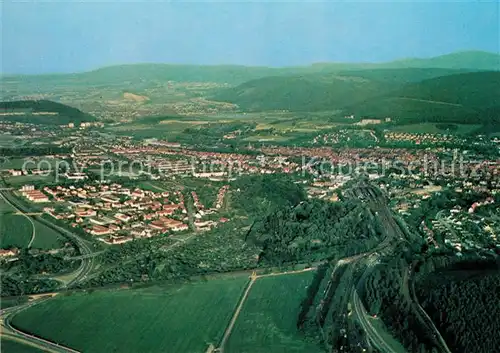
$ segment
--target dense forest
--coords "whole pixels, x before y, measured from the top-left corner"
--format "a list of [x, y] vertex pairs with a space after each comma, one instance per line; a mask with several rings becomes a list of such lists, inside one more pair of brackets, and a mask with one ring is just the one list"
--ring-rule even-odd
[[294, 206], [307, 199], [306, 193], [302, 186], [294, 182], [291, 177], [285, 174], [271, 174], [273, 175], [253, 176], [241, 176], [231, 184], [231, 204], [238, 212], [242, 212], [252, 219], [261, 219], [275, 210], [279, 208]]
[[47, 275], [54, 275], [66, 273], [73, 271], [80, 265], [80, 260], [66, 260], [61, 254], [41, 254], [33, 255], [29, 253], [28, 249], [22, 249], [19, 254], [17, 261], [9, 262], [3, 262], [0, 267], [3, 272], [2, 279], [1, 296], [11, 296], [32, 293], [39, 293], [53, 290], [58, 287], [58, 282], [43, 277]]
[[363, 294], [363, 299], [370, 314], [380, 317], [389, 330], [405, 347], [409, 352], [431, 352], [438, 347], [432, 335], [432, 331], [428, 330], [417, 314], [415, 306], [412, 302], [410, 290], [405, 282], [405, 277], [409, 267], [407, 259], [397, 257], [393, 259], [385, 259], [388, 261], [377, 266], [370, 274], [364, 283]]
[[21, 276], [2, 276], [1, 280], [0, 293], [1, 297], [16, 296], [21, 296], [27, 294], [45, 293], [57, 289], [59, 285], [59, 282], [49, 279], [35, 279], [27, 279]]
[[58, 274], [73, 271], [80, 265], [80, 260], [65, 260], [63, 256], [59, 254], [45, 254], [43, 253], [34, 255], [30, 254], [28, 249], [22, 249], [19, 254], [18, 261], [2, 263], [1, 268], [4, 270], [15, 270], [16, 274], [21, 274], [27, 277], [38, 274]]
[[422, 305], [432, 318], [453, 352], [462, 353], [488, 353], [497, 351], [500, 346], [500, 299], [500, 268], [499, 263], [480, 261], [459, 263], [444, 269], [439, 270], [428, 276], [420, 286], [418, 292]]
[[108, 248], [100, 259], [105, 265], [102, 271], [91, 277], [79, 286], [84, 288], [107, 285], [117, 283], [130, 283], [152, 281], [183, 281], [195, 276], [200, 276], [231, 271], [252, 269], [257, 266], [256, 258], [259, 252], [258, 248], [244, 242], [242, 237], [234, 227], [234, 225], [226, 223], [210, 231], [204, 233], [179, 246], [175, 246], [175, 251], [170, 251], [169, 247], [173, 242], [164, 237], [158, 237], [150, 240], [146, 239], [123, 244]]
[[292, 207], [283, 207], [276, 210], [261, 220], [255, 222], [247, 236], [247, 240], [264, 248], [260, 257], [261, 262], [277, 265], [286, 263], [311, 262], [356, 254], [367, 250], [379, 243], [382, 229], [377, 219], [365, 205], [357, 201], [352, 201], [333, 203], [317, 200], [311, 200]]

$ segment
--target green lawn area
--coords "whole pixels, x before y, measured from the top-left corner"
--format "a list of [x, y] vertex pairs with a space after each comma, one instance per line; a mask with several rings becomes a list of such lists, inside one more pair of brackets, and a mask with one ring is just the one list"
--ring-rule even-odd
[[21, 169], [25, 163], [25, 160], [22, 158], [7, 158], [0, 166], [0, 168], [4, 170], [13, 169]]
[[321, 347], [308, 342], [304, 341], [297, 331], [296, 324], [301, 302], [305, 297], [307, 288], [313, 277], [313, 271], [303, 273], [261, 278], [256, 281], [244, 305], [225, 348], [226, 353], [281, 353], [306, 352], [310, 353], [321, 352]]
[[0, 196], [0, 214], [13, 212], [14, 210], [15, 209], [2, 198]]
[[9, 339], [5, 339], [2, 337], [0, 345], [0, 351], [3, 353], [40, 353], [44, 352], [44, 351], [32, 346], [23, 344]]
[[[32, 232], [33, 228], [31, 223], [25, 216], [13, 214], [16, 210], [2, 199], [0, 199], [0, 248], [8, 248], [13, 247], [22, 248], [27, 247], [32, 236]], [[36, 231], [35, 239], [32, 245], [33, 248], [44, 249], [53, 249], [62, 247], [65, 241], [65, 239], [55, 231], [48, 227], [34, 220]]]
[[13, 324], [20, 329], [40, 336], [83, 352], [142, 352], [197, 353], [205, 351], [210, 343], [217, 345], [220, 340], [248, 280], [248, 276], [240, 276], [179, 285], [159, 286], [141, 289], [110, 291], [96, 291], [90, 294], [80, 293], [69, 296], [59, 296], [20, 313], [13, 318]]
[[[32, 226], [30, 222], [26, 217], [19, 215], [15, 215], [12, 213], [2, 213], [0, 216], [1, 217], [0, 224], [0, 248], [8, 248], [13, 247], [22, 248], [27, 247], [31, 238], [32, 234]], [[2, 199], [0, 203], [4, 202]]]
[[30, 175], [16, 176], [6, 177], [5, 180], [10, 186], [15, 187], [13, 188], [19, 187], [25, 184], [40, 182], [46, 183], [50, 183], [55, 181], [55, 176], [52, 174], [47, 176], [39, 175]]
[[28, 157], [24, 158], [16, 157], [10, 157], [0, 165], [0, 169], [6, 170], [11, 169], [23, 169], [27, 170], [38, 169], [42, 170], [53, 169], [58, 163], [62, 163], [63, 161], [62, 159], [39, 157]]
[[66, 239], [57, 232], [41, 223], [35, 221], [36, 232], [36, 236], [31, 247], [41, 249], [56, 249], [61, 247], [65, 244]]
[[[424, 133], [443, 134], [452, 133], [450, 134], [462, 135], [467, 134], [476, 130], [481, 127], [481, 125], [467, 124], [443, 124], [427, 123], [418, 124], [398, 125], [389, 129], [392, 131], [398, 132], [419, 133]], [[446, 125], [452, 125], [456, 127], [456, 129], [446, 130]]]

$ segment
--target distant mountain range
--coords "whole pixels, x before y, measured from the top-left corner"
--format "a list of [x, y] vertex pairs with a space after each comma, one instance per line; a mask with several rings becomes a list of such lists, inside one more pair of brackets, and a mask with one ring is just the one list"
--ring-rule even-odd
[[379, 117], [397, 117], [400, 121], [417, 122], [449, 122], [471, 124], [481, 124], [489, 126], [498, 131], [500, 127], [500, 71], [486, 71], [484, 72], [463, 73], [434, 78], [415, 83], [411, 83], [391, 91], [386, 91], [358, 102], [352, 103], [343, 107], [344, 111], [360, 116]]
[[417, 58], [398, 60], [385, 63], [319, 63], [308, 66], [277, 68], [265, 67], [255, 67], [232, 65], [201, 66], [191, 65], [151, 64], [131, 64], [106, 67], [84, 73], [45, 75], [8, 75], [1, 77], [5, 81], [17, 81], [21, 83], [38, 82], [42, 84], [80, 84], [97, 85], [104, 84], [109, 85], [132, 81], [137, 82], [167, 80], [183, 82], [216, 82], [236, 85], [252, 80], [268, 76], [299, 75], [318, 73], [331, 73], [350, 70], [413, 68], [463, 69], [474, 70], [500, 70], [500, 55], [492, 53], [477, 51], [464, 51], [431, 58]]
[[[338, 111], [359, 116], [384, 117], [388, 116], [409, 121], [446, 121], [491, 124], [498, 122], [500, 87], [500, 54], [475, 51], [466, 51], [426, 59], [416, 58], [383, 63], [320, 63], [302, 67], [277, 68], [234, 66], [205, 66], [154, 64], [123, 65], [108, 67], [84, 73], [53, 75], [17, 76], [4, 76], [1, 81], [3, 98], [9, 100], [21, 97], [46, 97], [80, 107], [87, 106], [92, 111], [98, 105], [100, 110], [116, 108], [105, 106], [110, 98], [103, 97], [103, 92], [145, 92], [169, 81], [226, 83], [230, 88], [216, 88], [199, 93], [208, 99], [236, 104], [241, 111], [267, 111], [272, 110], [303, 111]], [[70, 116], [75, 122], [93, 118], [77, 109], [71, 112], [62, 109], [65, 113], [56, 121], [60, 124], [70, 121], [64, 116]], [[157, 94], [168, 95], [169, 90], [161, 91]], [[42, 119], [31, 115], [32, 119]]]

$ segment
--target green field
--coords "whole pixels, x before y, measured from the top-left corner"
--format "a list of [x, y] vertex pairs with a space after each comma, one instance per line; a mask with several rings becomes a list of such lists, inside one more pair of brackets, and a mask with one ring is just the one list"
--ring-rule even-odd
[[55, 249], [59, 248], [63, 246], [66, 239], [57, 232], [41, 223], [35, 221], [36, 232], [36, 236], [31, 247], [41, 249]]
[[[13, 169], [18, 169], [27, 170], [38, 169], [43, 170], [54, 169], [57, 164], [63, 162], [63, 160], [54, 158], [36, 157], [28, 157], [24, 158], [16, 157], [6, 159], [0, 166], [0, 169], [4, 170]], [[1, 142], [1, 136], [0, 138], [0, 144]]]
[[[13, 247], [22, 248], [27, 247], [31, 238], [32, 234], [32, 225], [26, 217], [9, 213], [2, 213], [0, 216], [0, 248], [9, 248]], [[2, 199], [0, 203], [4, 202]]]
[[89, 294], [80, 293], [69, 296], [60, 296], [40, 304], [20, 313], [13, 318], [13, 324], [24, 331], [30, 332], [55, 342], [60, 343], [83, 352], [163, 352], [178, 353], [204, 352], [210, 343], [218, 344], [237, 304], [248, 278], [241, 276], [180, 285], [160, 286], [141, 289], [112, 291], [99, 291]]
[[2, 338], [0, 345], [0, 351], [3, 353], [41, 353], [45, 351], [32, 346], [23, 344], [9, 339], [6, 339]]
[[297, 331], [296, 324], [301, 302], [305, 297], [307, 288], [313, 277], [313, 271], [303, 273], [260, 278], [254, 284], [239, 316], [225, 348], [225, 352], [232, 353], [280, 353], [305, 352], [312, 353], [321, 351], [320, 347], [308, 342], [304, 341]]
[[19, 187], [25, 184], [36, 183], [51, 183], [55, 181], [55, 176], [51, 174], [51, 175], [46, 176], [42, 175], [30, 175], [16, 176], [6, 177], [5, 180], [10, 186], [15, 187], [13, 188]]
[[[13, 214], [16, 210], [2, 199], [0, 199], [0, 248], [8, 248], [13, 247], [22, 248], [27, 247], [32, 237], [33, 227], [30, 221], [25, 216]], [[35, 237], [32, 246], [34, 248], [43, 249], [47, 250], [48, 249], [60, 248], [64, 243], [64, 238], [55, 231], [40, 223], [35, 220], [34, 222], [36, 230]]]

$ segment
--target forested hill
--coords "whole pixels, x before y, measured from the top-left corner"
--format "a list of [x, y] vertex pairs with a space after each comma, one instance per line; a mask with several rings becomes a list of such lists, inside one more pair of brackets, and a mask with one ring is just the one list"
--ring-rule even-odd
[[83, 112], [78, 109], [59, 103], [47, 100], [23, 100], [21, 101], [12, 101], [0, 102], [0, 121], [4, 120], [11, 121], [28, 123], [54, 125], [62, 125], [71, 123], [78, 124], [82, 122], [88, 122], [97, 120], [93, 116]]
[[181, 82], [210, 82], [227, 83], [231, 85], [238, 85], [256, 79], [272, 76], [307, 75], [318, 73], [329, 74], [355, 70], [400, 69], [426, 69], [443, 70], [442, 74], [450, 74], [443, 71], [459, 69], [469, 71], [488, 70], [500, 70], [500, 55], [493, 53], [474, 51], [466, 51], [428, 58], [413, 58], [381, 63], [354, 63], [330, 62], [292, 67], [276, 67], [229, 65], [180, 65], [157, 63], [132, 64], [109, 66], [86, 72], [76, 73], [45, 75], [5, 75], [0, 78], [9, 88], [13, 89], [20, 85], [36, 85], [37, 90], [45, 91], [57, 84], [72, 87], [103, 85], [117, 85], [122, 86], [126, 83], [141, 83], [146, 85], [152, 82], [176, 81]]
[[316, 111], [342, 109], [364, 101], [378, 101], [389, 98], [412, 98], [433, 101], [440, 103], [460, 105], [466, 107], [484, 108], [497, 105], [500, 85], [500, 72], [496, 71], [478, 72], [468, 72], [459, 70], [441, 69], [390, 69], [346, 71], [333, 74], [318, 73], [305, 75], [267, 77], [250, 81], [236, 87], [224, 90], [215, 96], [216, 100], [226, 101], [236, 104], [243, 110], [262, 110]]
[[500, 108], [500, 72], [494, 71], [484, 72], [464, 73], [434, 78], [416, 83], [412, 83], [393, 91], [385, 93], [345, 107], [345, 111], [357, 115], [375, 117], [394, 117], [399, 119], [417, 122], [421, 121], [492, 124], [500, 122], [499, 114]]
[[392, 69], [349, 71], [333, 74], [313, 74], [297, 76], [269, 77], [250, 81], [236, 87], [221, 91], [214, 99], [237, 104], [241, 110], [256, 111], [282, 110], [295, 111], [330, 111], [339, 110], [348, 115], [353, 114], [359, 117], [373, 117], [378, 118], [391, 117], [398, 121], [415, 122], [448, 122], [493, 125], [500, 122], [500, 71], [467, 72], [444, 69], [420, 69]]
[[403, 67], [404, 68], [441, 68], [454, 69], [473, 68], [479, 70], [489, 71], [500, 70], [500, 55], [497, 53], [492, 53], [481, 51], [477, 51], [471, 50], [452, 53], [430, 58], [412, 58], [394, 61], [388, 64], [391, 68]]
[[224, 90], [217, 94], [213, 99], [237, 104], [241, 110], [257, 111], [278, 110], [301, 111], [317, 111], [337, 109], [348, 103], [352, 103], [372, 97], [382, 92], [390, 89], [391, 85], [386, 83], [368, 79], [363, 77], [332, 74], [312, 74], [296, 76], [267, 77], [247, 82], [234, 88]]
[[406, 86], [397, 92], [397, 96], [411, 98], [422, 99], [459, 105], [474, 108], [485, 108], [500, 105], [500, 72], [489, 71], [485, 72], [465, 73], [435, 78]]

